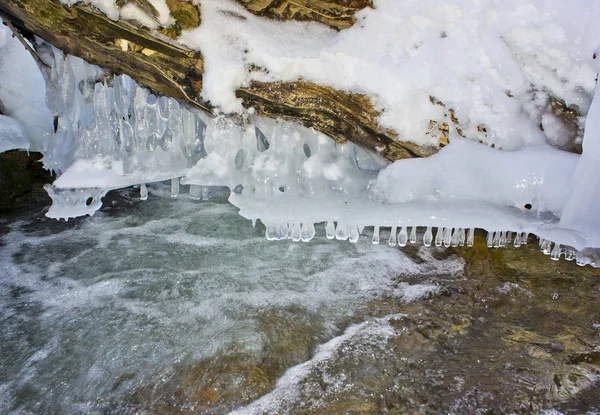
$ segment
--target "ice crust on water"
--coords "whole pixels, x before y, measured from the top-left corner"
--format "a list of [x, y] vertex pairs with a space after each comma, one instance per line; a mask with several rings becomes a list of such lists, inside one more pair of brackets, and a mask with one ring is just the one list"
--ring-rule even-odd
[[[429, 159], [402, 160], [390, 165], [373, 155], [351, 144], [341, 145], [318, 133], [291, 123], [255, 117], [242, 126], [223, 116], [213, 117], [199, 111], [185, 108], [174, 100], [153, 95], [126, 76], [115, 77], [110, 84], [92, 82], [100, 71], [73, 57], [63, 58], [57, 53], [53, 73], [55, 85], [49, 90], [49, 100], [55, 113], [65, 120], [53, 140], [43, 161], [63, 172], [51, 190], [55, 203], [48, 213], [50, 217], [66, 217], [93, 213], [104, 193], [110, 189], [164, 180], [172, 180], [173, 194], [177, 194], [178, 181], [190, 187], [190, 197], [199, 199], [208, 196], [209, 189], [225, 186], [233, 190], [230, 200], [245, 218], [265, 222], [267, 240], [309, 241], [315, 235], [314, 224], [327, 221], [327, 237], [356, 242], [365, 225], [391, 229], [388, 244], [403, 246], [417, 241], [417, 226], [435, 227], [435, 246], [472, 245], [474, 227], [490, 230], [489, 245], [493, 247], [507, 246], [508, 232], [533, 233], [551, 241], [580, 250], [589, 246], [597, 229], [591, 228], [582, 233], [557, 226], [572, 187], [579, 156], [560, 151], [543, 144], [512, 152], [499, 151], [465, 139], [458, 139]], [[425, 246], [433, 243], [429, 228], [422, 239]], [[377, 231], [372, 240], [377, 244], [379, 236]], [[528, 203], [534, 208], [530, 211], [524, 208]], [[57, 197], [61, 190], [66, 197]], [[91, 198], [93, 203], [83, 206]]]

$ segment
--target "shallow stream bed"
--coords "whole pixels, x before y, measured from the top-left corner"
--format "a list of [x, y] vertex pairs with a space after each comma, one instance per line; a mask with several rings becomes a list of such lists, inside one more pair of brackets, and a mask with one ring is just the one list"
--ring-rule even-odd
[[428, 249], [416, 246], [400, 249], [371, 244], [368, 228], [357, 244], [327, 240], [321, 227], [311, 243], [269, 242], [264, 239], [264, 227], [241, 218], [223, 195], [199, 203], [184, 195], [171, 200], [165, 187], [152, 187], [149, 200], [142, 202], [132, 188], [109, 195], [104, 208], [93, 217], [64, 223], [46, 219], [40, 209], [2, 216], [0, 223], [0, 413], [29, 414], [80, 414], [279, 413], [541, 413], [548, 409], [565, 413], [593, 413], [600, 410], [600, 271], [563, 261], [553, 262], [532, 246], [489, 251], [484, 245], [485, 237], [479, 234], [474, 249]]

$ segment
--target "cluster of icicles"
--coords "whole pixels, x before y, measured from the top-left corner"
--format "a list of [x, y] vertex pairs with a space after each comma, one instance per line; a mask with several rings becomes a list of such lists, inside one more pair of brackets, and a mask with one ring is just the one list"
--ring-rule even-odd
[[[475, 237], [475, 229], [454, 228], [446, 227], [414, 227], [390, 227], [388, 243], [392, 248], [396, 246], [403, 247], [409, 244], [416, 244], [419, 238], [425, 247], [452, 247], [473, 246]], [[279, 225], [267, 225], [265, 233], [268, 241], [289, 239], [295, 242], [309, 242], [315, 235], [315, 224], [288, 223]], [[486, 243], [488, 248], [503, 248], [512, 244], [516, 249], [528, 243], [529, 233], [523, 232], [500, 231], [492, 232], [487, 231]], [[357, 243], [364, 228], [333, 221], [327, 221], [325, 229], [327, 239], [347, 240], [352, 243]], [[545, 239], [539, 239], [539, 245], [542, 252], [555, 260], [559, 260], [562, 254], [567, 261], [576, 259], [578, 251], [571, 247], [564, 246]], [[374, 226], [372, 244], [379, 244], [381, 231], [380, 226]], [[422, 237], [418, 238], [420, 232]]]

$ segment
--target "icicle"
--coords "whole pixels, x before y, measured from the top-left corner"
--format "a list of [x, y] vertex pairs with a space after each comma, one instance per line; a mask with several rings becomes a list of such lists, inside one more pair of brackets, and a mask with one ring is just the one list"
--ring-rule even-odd
[[544, 239], [540, 239], [540, 247], [542, 251], [545, 255], [549, 255], [551, 254], [551, 250], [552, 242]]
[[487, 236], [487, 240], [486, 240], [488, 249], [493, 247], [493, 242], [494, 232], [492, 232], [488, 231]]
[[303, 242], [308, 242], [313, 238], [315, 234], [315, 230], [314, 225], [313, 223], [303, 223], [301, 231], [300, 237]]
[[465, 243], [466, 233], [464, 228], [460, 228], [459, 237], [459, 246], [463, 247]]
[[452, 234], [451, 239], [451, 246], [453, 247], [457, 247], [459, 244], [459, 237], [461, 229], [459, 228], [455, 228]]
[[357, 226], [351, 226], [350, 229], [349, 242], [354, 243], [356, 243], [359, 239], [360, 234]]
[[512, 231], [507, 231], [506, 234], [506, 239], [505, 244], [510, 244], [510, 243], [512, 239]]
[[265, 234], [266, 239], [269, 241], [277, 240], [277, 232], [276, 225], [271, 224], [267, 224], [269, 225], [266, 225]]
[[134, 135], [133, 128], [130, 123], [126, 120], [121, 119], [119, 122], [119, 133], [121, 144], [122, 151], [124, 151], [127, 156], [131, 156], [135, 150], [135, 139]]
[[411, 244], [415, 244], [417, 240], [416, 226], [412, 226], [411, 229], [410, 233], [409, 240]]
[[467, 246], [472, 247], [474, 244], [474, 228], [469, 228], [467, 238]]
[[521, 241], [521, 245], [526, 245], [528, 241], [529, 233], [525, 232], [522, 235]]
[[569, 247], [565, 247], [565, 256], [564, 254], [565, 260], [570, 261], [574, 260], [576, 255], [576, 250], [573, 248]]
[[552, 250], [552, 246], [553, 242], [552, 241], [548, 241], [546, 247], [546, 248], [543, 253], [546, 255], [550, 255]]
[[163, 133], [159, 141], [160, 146], [163, 151], [168, 151], [173, 141], [173, 135], [170, 129], [166, 128]]
[[328, 221], [326, 225], [326, 235], [327, 239], [334, 239], [336, 235], [336, 231], [335, 226], [333, 221]]
[[341, 240], [347, 240], [350, 235], [350, 227], [342, 222], [338, 222], [337, 225], [335, 235], [336, 239]]
[[380, 240], [380, 231], [379, 226], [374, 226], [374, 231], [372, 239], [372, 243], [375, 244], [379, 244]]
[[585, 266], [588, 262], [581, 251], [577, 251], [575, 257], [577, 266]]
[[560, 244], [556, 243], [555, 242], [554, 247], [551, 252], [551, 259], [556, 261], [560, 259], [561, 253], [561, 248]]
[[140, 199], [143, 200], [147, 200], [148, 196], [148, 191], [146, 185], [146, 184], [142, 183], [144, 184], [140, 184]]
[[431, 227], [427, 227], [426, 231], [423, 236], [423, 242], [424, 246], [429, 247], [430, 247], [433, 239], [432, 229]]
[[284, 223], [277, 225], [277, 234], [276, 236], [277, 240], [283, 240], [287, 239], [289, 234], [290, 234], [291, 229], [289, 229], [288, 223], [284, 222]]
[[257, 149], [259, 152], [263, 152], [269, 149], [270, 145], [266, 137], [258, 127], [255, 127], [255, 134], [257, 141]]
[[407, 246], [406, 245], [408, 241], [408, 237], [407, 228], [405, 227], [401, 227], [401, 229], [398, 235], [398, 245], [401, 247]]
[[517, 231], [514, 241], [514, 247], [517, 248], [521, 246], [522, 237], [522, 233], [518, 233]]
[[190, 199], [197, 200], [201, 200], [202, 198], [202, 186], [193, 184], [191, 184], [189, 190], [189, 195]]
[[444, 246], [447, 248], [451, 246], [453, 228], [444, 228], [443, 241]]
[[301, 240], [301, 236], [300, 235], [301, 231], [299, 223], [293, 223], [292, 226], [288, 225], [291, 229], [291, 231], [289, 237], [292, 241], [297, 242]]
[[396, 228], [395, 226], [391, 228], [388, 244], [389, 242], [389, 246], [393, 247], [397, 245], [397, 226]]
[[499, 242], [499, 247], [504, 247], [506, 246], [507, 238], [507, 233], [503, 231], [500, 233]]
[[445, 228], [439, 227], [437, 229], [435, 240], [435, 246], [438, 247], [442, 246], [443, 239], [443, 235]]
[[499, 248], [500, 246], [500, 232], [494, 232], [493, 239], [493, 247], [495, 248]]
[[179, 178], [172, 178], [171, 181], [171, 196], [172, 198], [176, 198], [178, 196], [179, 192]]

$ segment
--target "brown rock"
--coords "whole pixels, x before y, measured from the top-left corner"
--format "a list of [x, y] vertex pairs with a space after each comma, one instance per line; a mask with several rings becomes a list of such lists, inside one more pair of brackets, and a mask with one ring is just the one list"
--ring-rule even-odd
[[200, 10], [189, 1], [183, 0], [167, 0], [167, 5], [173, 18], [177, 21], [178, 25], [184, 30], [195, 28], [199, 26], [201, 21]]
[[252, 13], [262, 16], [284, 20], [317, 21], [339, 30], [352, 26], [355, 22], [354, 14], [359, 11], [367, 7], [373, 7], [372, 0], [261, 0], [237, 0]]

